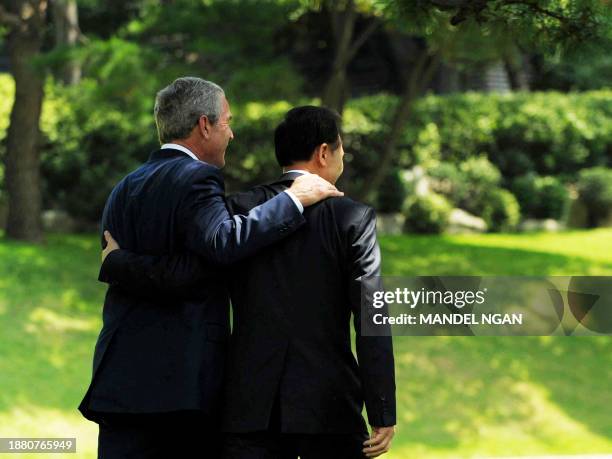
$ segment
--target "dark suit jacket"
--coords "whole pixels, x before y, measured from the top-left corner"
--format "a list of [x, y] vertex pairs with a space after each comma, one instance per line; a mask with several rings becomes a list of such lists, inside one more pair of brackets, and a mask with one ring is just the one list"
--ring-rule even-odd
[[304, 219], [286, 192], [245, 215], [230, 216], [225, 203], [223, 178], [217, 168], [195, 160], [178, 150], [165, 149], [154, 152], [146, 163], [124, 178], [113, 190], [106, 204], [101, 227], [110, 231], [122, 247], [135, 252], [150, 255], [188, 251], [199, 254], [199, 282], [190, 298], [182, 297], [142, 296], [113, 285], [107, 291], [103, 313], [103, 325], [95, 349], [92, 381], [79, 408], [88, 419], [99, 420], [99, 412], [124, 413], [145, 413], [184, 410], [200, 410], [216, 415], [222, 388], [227, 341], [229, 336], [229, 302], [222, 266], [253, 254], [260, 248], [282, 238], [304, 223]]
[[[231, 268], [231, 295], [234, 314], [224, 412], [224, 429], [233, 432], [248, 432], [266, 430], [275, 400], [280, 404], [281, 431], [296, 433], [324, 433], [363, 432], [366, 428], [360, 413], [365, 400], [370, 426], [392, 426], [396, 422], [394, 368], [391, 337], [362, 337], [360, 297], [363, 278], [380, 275], [380, 254], [376, 239], [374, 213], [371, 208], [346, 198], [332, 198], [310, 207], [304, 213], [307, 223], [290, 237], [274, 244]], [[135, 290], [174, 295], [192, 295], [191, 286], [196, 285], [202, 273], [196, 257], [186, 254], [167, 257], [142, 257], [124, 250], [110, 253], [102, 268], [105, 277]], [[278, 181], [229, 198], [229, 204], [234, 212], [246, 212], [251, 208], [276, 196], [289, 186], [295, 175], [287, 173]], [[358, 364], [351, 351], [350, 331], [351, 312], [354, 316]]]

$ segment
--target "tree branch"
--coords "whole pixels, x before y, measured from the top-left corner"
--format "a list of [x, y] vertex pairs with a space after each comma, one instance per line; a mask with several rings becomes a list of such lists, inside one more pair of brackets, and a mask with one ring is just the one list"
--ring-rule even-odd
[[430, 3], [439, 8], [446, 9], [464, 7], [468, 2], [469, 4], [469, 0], [430, 0]]
[[347, 62], [350, 62], [361, 47], [379, 26], [381, 23], [374, 18], [356, 40], [354, 40], [349, 49], [347, 53]]
[[0, 4], [0, 24], [9, 26], [14, 27], [18, 27], [22, 25], [22, 21], [20, 17], [16, 14], [10, 13]]
[[[451, 23], [456, 25], [465, 20], [469, 16], [478, 16], [484, 10], [489, 8], [493, 0], [429, 0], [430, 4], [442, 10], [448, 10], [457, 9], [456, 15], [452, 18]], [[515, 5], [522, 6], [528, 8], [534, 13], [552, 18], [563, 24], [571, 24], [571, 18], [563, 15], [563, 14], [543, 7], [533, 0], [502, 0], [499, 4], [500, 7]]]
[[569, 19], [563, 15], [541, 7], [535, 3], [527, 0], [506, 0], [503, 4], [503, 6], [512, 5], [521, 5], [529, 8], [533, 11], [553, 18], [565, 24]]

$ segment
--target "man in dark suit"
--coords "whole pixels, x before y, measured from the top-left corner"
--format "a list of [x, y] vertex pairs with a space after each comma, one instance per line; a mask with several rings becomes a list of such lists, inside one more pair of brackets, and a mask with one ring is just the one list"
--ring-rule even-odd
[[219, 265], [233, 263], [285, 237], [304, 224], [303, 207], [339, 192], [319, 176], [302, 182], [248, 212], [229, 214], [225, 203], [223, 179], [218, 169], [224, 165], [225, 150], [233, 135], [229, 123], [232, 116], [222, 88], [199, 78], [180, 78], [157, 94], [155, 116], [162, 148], [153, 153], [147, 162], [124, 178], [113, 190], [104, 209], [101, 227], [112, 232], [122, 246], [137, 253], [152, 255], [189, 251], [200, 256], [201, 269], [197, 295], [190, 298], [144, 298], [111, 285], [105, 299], [102, 328], [96, 345], [91, 383], [79, 408], [85, 417], [100, 424], [99, 458], [151, 458], [192, 457], [193, 448], [203, 453], [197, 457], [218, 457], [219, 439], [219, 405], [224, 377], [227, 341], [229, 336], [228, 297]]
[[[374, 213], [372, 208], [346, 198], [336, 198], [323, 201], [305, 210], [306, 224], [286, 239], [277, 242], [232, 267], [231, 294], [234, 316], [224, 407], [224, 429], [227, 433], [225, 458], [292, 458], [313, 459], [374, 457], [388, 451], [396, 422], [394, 368], [391, 336], [364, 336], [361, 332], [361, 289], [365, 280], [380, 275], [380, 255], [376, 239]], [[344, 154], [336, 115], [323, 107], [300, 107], [289, 111], [275, 133], [276, 156], [285, 173], [276, 182], [230, 197], [228, 204], [233, 212], [243, 213], [278, 196], [303, 174], [316, 173], [334, 184], [342, 172]], [[100, 271], [104, 279], [137, 291], [166, 295], [195, 295], [203, 272], [197, 258], [187, 253], [161, 257], [146, 257], [124, 250], [111, 250], [118, 246], [112, 245]], [[358, 363], [352, 355], [349, 330], [351, 312], [354, 317]], [[367, 429], [361, 413], [364, 400], [373, 437], [367, 441]]]

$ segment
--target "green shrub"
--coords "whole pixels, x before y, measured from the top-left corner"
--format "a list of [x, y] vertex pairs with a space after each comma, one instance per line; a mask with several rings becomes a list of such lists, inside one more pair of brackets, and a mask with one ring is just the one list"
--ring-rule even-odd
[[124, 175], [147, 159], [150, 152], [159, 147], [151, 114], [140, 116], [140, 111], [130, 112], [101, 100], [91, 81], [85, 81], [80, 85], [72, 88], [48, 88], [42, 122], [45, 142], [41, 157], [41, 167], [44, 179], [44, 203], [46, 207], [57, 207], [65, 209], [73, 216], [88, 222], [96, 222], [101, 217], [104, 204], [111, 190]]
[[464, 181], [464, 177], [457, 164], [449, 162], [440, 162], [435, 166], [428, 170], [427, 174], [430, 180], [430, 188], [435, 192], [443, 195], [456, 205], [455, 197], [467, 195], [467, 192]]
[[[574, 180], [581, 168], [602, 165], [612, 166], [612, 89], [565, 94], [557, 92], [494, 94], [469, 93], [444, 96], [428, 96], [416, 101], [402, 138], [397, 160], [409, 163], [425, 162], [428, 156], [458, 164], [475, 155], [485, 154], [500, 171], [505, 179], [510, 179], [532, 172], [542, 176], [563, 174]], [[397, 97], [377, 95], [350, 101], [348, 107], [361, 111], [375, 124], [384, 127], [389, 124], [397, 101]], [[433, 148], [424, 152], [420, 139], [428, 139]]]
[[612, 168], [597, 167], [596, 168], [586, 169], [580, 172], [579, 180], [577, 186], [580, 200], [584, 203], [588, 211], [589, 226], [594, 227], [603, 219], [610, 215], [612, 208]]
[[561, 180], [555, 177], [549, 176], [541, 177], [532, 173], [517, 178], [512, 182], [511, 189], [518, 200], [520, 204], [523, 215], [529, 217], [542, 219], [546, 218], [561, 219], [569, 198], [568, 190]]
[[477, 215], [481, 214], [485, 206], [485, 199], [491, 191], [498, 188], [501, 178], [499, 170], [484, 156], [480, 156], [466, 159], [457, 165], [450, 163], [441, 163], [427, 172], [432, 179], [431, 184], [433, 190], [443, 195], [456, 206]]
[[450, 214], [452, 208], [449, 202], [441, 195], [430, 193], [430, 194], [415, 197], [408, 206], [405, 213], [406, 218], [405, 223], [405, 232], [440, 234], [448, 227]]
[[488, 195], [499, 186], [501, 175], [498, 169], [484, 156], [481, 156], [468, 159], [460, 164], [459, 168], [464, 182], [463, 186], [465, 190], [463, 194], [457, 197], [457, 206], [462, 208], [477, 215], [481, 214], [485, 206], [485, 201]]
[[484, 208], [481, 216], [487, 224], [489, 231], [493, 232], [510, 231], [515, 229], [520, 220], [520, 207], [516, 199], [512, 193], [504, 189], [494, 189], [489, 192], [485, 198]]

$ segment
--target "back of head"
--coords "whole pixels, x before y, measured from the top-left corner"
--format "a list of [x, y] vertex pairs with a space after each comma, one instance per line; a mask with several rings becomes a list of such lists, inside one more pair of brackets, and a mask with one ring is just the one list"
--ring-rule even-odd
[[276, 129], [274, 137], [277, 161], [281, 167], [289, 166], [297, 162], [309, 160], [315, 148], [325, 142], [334, 150], [339, 147], [340, 137], [340, 116], [335, 112], [325, 107], [307, 106], [301, 106], [290, 110]]
[[157, 93], [154, 112], [160, 143], [167, 143], [188, 137], [201, 116], [206, 115], [213, 125], [221, 116], [224, 93], [222, 88], [215, 83], [195, 77], [181, 77]]

